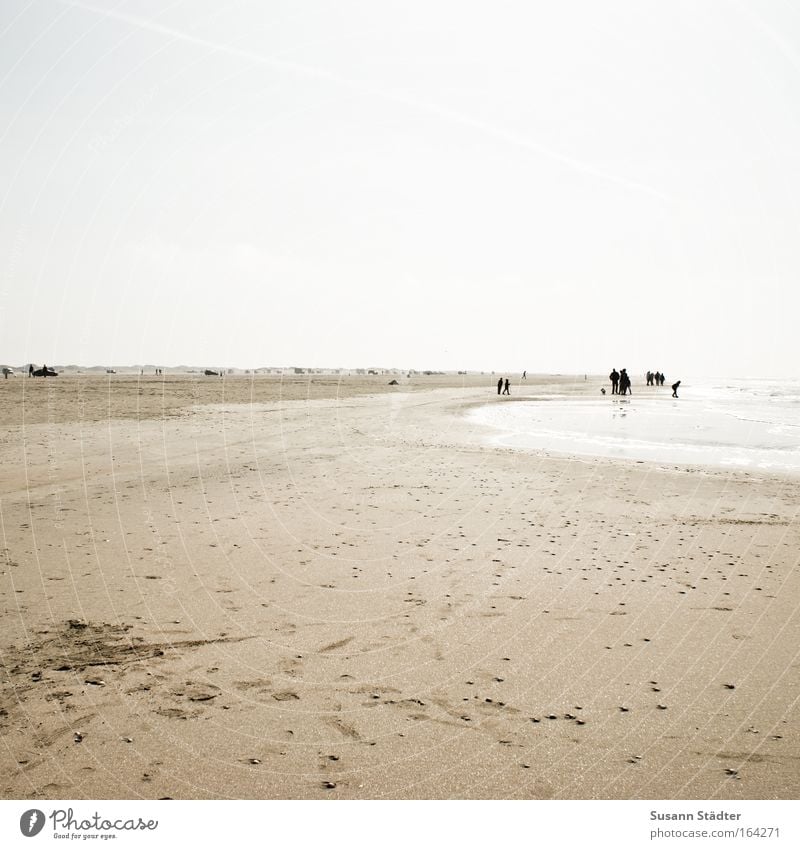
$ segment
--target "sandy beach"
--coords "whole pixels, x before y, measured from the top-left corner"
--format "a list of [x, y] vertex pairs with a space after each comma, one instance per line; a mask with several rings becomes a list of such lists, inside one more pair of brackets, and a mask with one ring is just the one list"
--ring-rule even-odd
[[[800, 577], [797, 478], [700, 467], [562, 456], [492, 446], [464, 413], [478, 403], [502, 403], [490, 376], [404, 378], [393, 388], [386, 377], [238, 378], [86, 376], [1, 380], [0, 609], [0, 790], [3, 798], [241, 798], [792, 799], [800, 795]], [[597, 394], [597, 382], [532, 376], [509, 401], [546, 392]]]

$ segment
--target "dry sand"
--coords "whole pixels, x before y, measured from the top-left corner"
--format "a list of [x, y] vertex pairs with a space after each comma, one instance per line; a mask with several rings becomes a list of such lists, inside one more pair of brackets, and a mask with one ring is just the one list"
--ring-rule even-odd
[[[487, 447], [461, 414], [469, 403], [498, 401], [491, 378], [421, 378], [388, 388], [388, 378], [134, 379], [114, 376], [2, 381], [0, 624], [0, 792], [4, 798], [796, 798], [800, 795], [798, 481], [717, 470], [556, 457]], [[523, 388], [529, 396], [564, 381], [536, 378]], [[570, 381], [563, 390], [596, 393], [596, 382]]]

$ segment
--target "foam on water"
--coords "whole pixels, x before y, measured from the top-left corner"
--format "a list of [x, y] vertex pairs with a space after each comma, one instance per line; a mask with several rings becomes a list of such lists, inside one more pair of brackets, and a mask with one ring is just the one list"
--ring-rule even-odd
[[597, 398], [578, 398], [563, 396], [537, 396], [536, 400], [489, 404], [468, 412], [471, 421], [487, 428], [487, 438], [492, 444], [570, 454], [632, 459], [672, 464], [683, 463], [800, 474], [800, 383], [795, 381], [726, 381], [681, 384], [679, 400], [670, 399], [671, 389], [634, 385], [635, 395], [623, 397], [598, 394]]

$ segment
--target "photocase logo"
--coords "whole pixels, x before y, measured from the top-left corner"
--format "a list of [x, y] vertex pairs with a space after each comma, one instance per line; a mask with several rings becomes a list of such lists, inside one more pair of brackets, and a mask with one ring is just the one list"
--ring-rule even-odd
[[44, 826], [45, 822], [45, 815], [41, 810], [35, 809], [30, 809], [23, 813], [20, 819], [20, 829], [23, 835], [30, 837], [37, 836]]
[[[100, 836], [104, 839], [117, 836], [113, 834], [101, 834], [105, 832], [155, 831], [158, 827], [160, 821], [153, 819], [145, 820], [141, 817], [134, 817], [111, 819], [104, 817], [97, 811], [90, 815], [82, 818], [76, 818], [72, 807], [65, 809], [55, 809], [46, 817], [43, 811], [36, 809], [30, 809], [24, 812], [20, 818], [20, 831], [27, 837], [34, 837], [41, 832], [47, 819], [52, 820], [52, 827], [55, 837], [78, 838], [94, 838]], [[81, 836], [80, 832], [87, 832]]]

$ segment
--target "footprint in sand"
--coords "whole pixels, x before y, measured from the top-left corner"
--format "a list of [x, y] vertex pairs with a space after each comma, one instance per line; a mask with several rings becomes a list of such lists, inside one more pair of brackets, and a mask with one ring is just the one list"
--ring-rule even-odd
[[336, 717], [330, 717], [325, 719], [326, 723], [341, 733], [342, 735], [354, 740], [361, 740], [361, 735], [351, 726]]
[[299, 700], [300, 696], [291, 691], [281, 691], [283, 692], [273, 693], [272, 698], [280, 702], [296, 700]]
[[346, 638], [333, 642], [322, 647], [318, 651], [318, 653], [324, 653], [329, 652], [342, 647], [350, 643], [355, 637], [351, 636]]
[[214, 685], [203, 683], [189, 681], [183, 685], [175, 688], [171, 691], [174, 696], [183, 697], [192, 702], [198, 702], [209, 701], [219, 696], [222, 692], [220, 688]]

